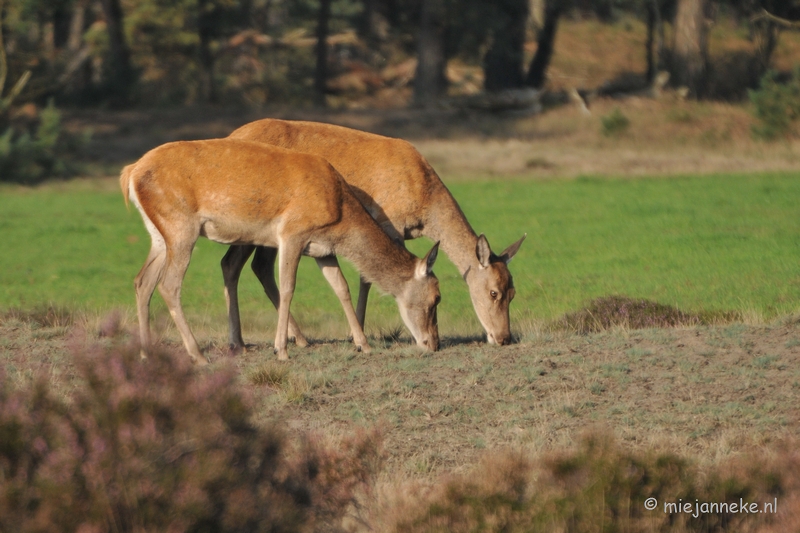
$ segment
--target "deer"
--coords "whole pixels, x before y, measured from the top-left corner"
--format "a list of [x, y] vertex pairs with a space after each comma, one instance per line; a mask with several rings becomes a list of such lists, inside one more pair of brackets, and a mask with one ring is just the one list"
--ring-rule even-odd
[[279, 360], [287, 360], [288, 326], [300, 255], [313, 256], [341, 302], [356, 343], [368, 350], [368, 342], [356, 318], [349, 291], [335, 256], [340, 255], [351, 261], [363, 277], [395, 297], [402, 318], [420, 348], [435, 352], [439, 346], [437, 307], [440, 301], [439, 283], [432, 269], [438, 253], [438, 242], [422, 260], [391, 239], [366, 211], [338, 172], [322, 157], [232, 138], [211, 140], [171, 142], [153, 149], [121, 171], [120, 184], [126, 205], [131, 201], [140, 213], [152, 243], [147, 259], [134, 281], [142, 358], [146, 358], [150, 346], [149, 309], [153, 292], [157, 285], [193, 363], [207, 364], [184, 316], [180, 300], [181, 286], [196, 242], [200, 236], [223, 244], [268, 247], [276, 252], [279, 272], [278, 316], [274, 348]]
[[[490, 344], [505, 345], [511, 343], [509, 305], [515, 294], [513, 279], [507, 266], [519, 249], [526, 234], [498, 255], [493, 252], [486, 237], [475, 233], [457, 202], [429, 163], [410, 142], [335, 125], [305, 121], [292, 121], [268, 118], [249, 123], [233, 131], [227, 138], [254, 141], [324, 157], [339, 171], [367, 211], [390, 237], [399, 243], [425, 235], [440, 244], [442, 249], [456, 266], [467, 284], [474, 309]], [[226, 293], [236, 294], [239, 276], [248, 258], [256, 251], [251, 266], [272, 303], [277, 305], [278, 297], [274, 277], [275, 250], [263, 247], [247, 246], [231, 246], [221, 261]], [[237, 299], [229, 300], [229, 343], [232, 353], [244, 350]], [[364, 327], [370, 280], [361, 278], [356, 313], [359, 324]], [[290, 318], [289, 333], [300, 347], [309, 344], [294, 320]]]

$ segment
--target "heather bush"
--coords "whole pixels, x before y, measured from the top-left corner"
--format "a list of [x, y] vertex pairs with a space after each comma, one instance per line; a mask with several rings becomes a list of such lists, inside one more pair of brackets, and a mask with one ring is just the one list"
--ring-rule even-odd
[[[776, 524], [796, 523], [797, 516], [786, 512], [781, 515], [742, 513], [664, 513], [663, 502], [740, 502], [761, 502], [786, 501], [786, 511], [798, 500], [797, 478], [800, 471], [797, 452], [787, 452], [771, 460], [748, 458], [732, 464], [716, 465], [705, 470], [693, 462], [669, 453], [625, 451], [605, 435], [589, 434], [576, 449], [549, 454], [533, 462], [514, 452], [500, 453], [486, 460], [472, 473], [439, 481], [428, 491], [411, 498], [415, 503], [400, 504], [386, 513], [387, 530], [399, 532], [505, 532], [553, 531], [578, 532], [604, 531], [650, 532], [780, 531]], [[647, 510], [644, 503], [649, 498], [657, 499], [656, 509]]]
[[81, 384], [67, 401], [53, 395], [44, 375], [30, 388], [13, 390], [3, 375], [0, 380], [0, 532], [57, 531], [294, 531], [331, 530], [354, 505], [381, 463], [379, 432], [359, 434], [333, 449], [310, 437], [296, 444], [273, 425], [259, 426], [251, 422], [252, 408], [232, 369], [200, 374], [181, 358], [158, 353], [142, 363], [133, 349], [95, 350], [75, 356]]

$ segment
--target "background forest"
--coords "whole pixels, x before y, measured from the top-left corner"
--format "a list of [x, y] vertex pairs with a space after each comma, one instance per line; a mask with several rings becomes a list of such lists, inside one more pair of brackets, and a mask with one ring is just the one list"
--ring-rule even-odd
[[[622, 20], [646, 36], [641, 52], [647, 68], [617, 90], [648, 86], [663, 69], [671, 74], [671, 86], [686, 87], [691, 98], [742, 99], [767, 71], [782, 32], [794, 29], [800, 16], [800, 2], [789, 0], [411, 0], [177, 0], [1, 0], [0, 5], [3, 51], [0, 55], [0, 89], [5, 86], [0, 112], [0, 131], [5, 131], [14, 113], [11, 108], [31, 102], [42, 105], [54, 97], [56, 105], [82, 106], [179, 105], [203, 102], [252, 105], [281, 104], [331, 106], [353, 105], [355, 99], [370, 107], [433, 105], [445, 96], [526, 88], [557, 90], [566, 87], [547, 78], [560, 20], [591, 19], [610, 24]], [[709, 58], [709, 31], [719, 19], [735, 19], [745, 42], [736, 58], [728, 58], [724, 66]], [[599, 87], [585, 86], [575, 88], [588, 92]]]

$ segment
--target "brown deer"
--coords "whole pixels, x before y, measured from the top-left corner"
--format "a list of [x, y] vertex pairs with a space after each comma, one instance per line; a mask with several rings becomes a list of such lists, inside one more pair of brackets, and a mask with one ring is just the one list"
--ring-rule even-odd
[[[441, 243], [441, 247], [457, 267], [468, 286], [475, 311], [487, 335], [488, 342], [504, 345], [510, 343], [509, 304], [515, 294], [512, 277], [507, 266], [522, 244], [525, 235], [499, 255], [493, 253], [484, 235], [476, 235], [459, 206], [433, 169], [411, 144], [405, 141], [333, 125], [312, 122], [263, 119], [243, 126], [231, 133], [229, 138], [245, 139], [322, 156], [340, 172], [358, 199], [386, 233], [399, 242], [424, 235]], [[227, 292], [235, 295], [241, 269], [256, 248], [252, 267], [273, 304], [277, 304], [277, 293], [273, 273], [275, 251], [265, 248], [232, 246], [222, 260], [223, 275]], [[238, 304], [233, 297], [229, 302], [229, 338], [232, 351], [243, 349]], [[362, 277], [356, 314], [363, 328], [370, 282]], [[292, 318], [289, 333], [301, 347], [307, 342]]]
[[438, 281], [432, 271], [438, 249], [438, 244], [421, 260], [390, 239], [364, 209], [337, 171], [323, 158], [253, 142], [229, 139], [167, 143], [148, 152], [137, 162], [124, 168], [119, 182], [127, 205], [129, 198], [139, 210], [153, 242], [147, 260], [135, 280], [137, 307], [143, 358], [150, 344], [149, 303], [157, 284], [191, 358], [200, 365], [206, 363], [181, 309], [180, 289], [196, 241], [200, 235], [219, 243], [268, 247], [278, 250], [279, 278], [278, 316], [275, 349], [279, 359], [287, 359], [287, 329], [298, 264], [302, 254], [314, 257], [342, 303], [356, 342], [368, 350], [367, 340], [356, 319], [346, 281], [342, 278], [334, 253], [349, 259], [364, 277], [395, 297], [402, 317], [420, 348], [436, 351], [439, 343], [436, 307], [440, 299]]

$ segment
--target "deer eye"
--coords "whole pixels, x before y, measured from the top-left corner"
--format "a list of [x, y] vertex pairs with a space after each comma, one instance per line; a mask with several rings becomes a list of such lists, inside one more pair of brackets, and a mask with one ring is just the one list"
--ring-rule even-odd
[[498, 294], [497, 291], [492, 290], [491, 292], [490, 290], [490, 294], [493, 299], [497, 299]]
[[436, 306], [440, 303], [441, 299], [440, 295], [437, 295], [435, 298], [434, 302], [434, 306]]

